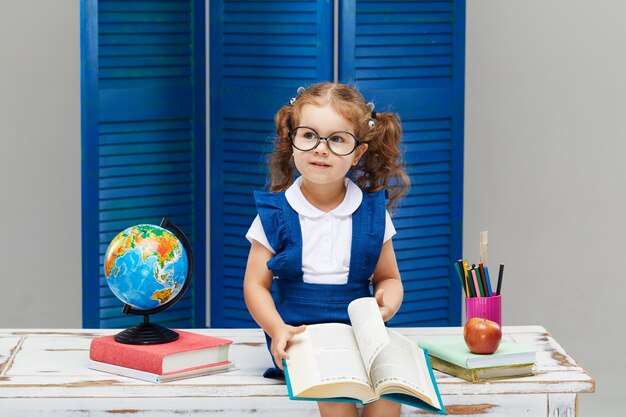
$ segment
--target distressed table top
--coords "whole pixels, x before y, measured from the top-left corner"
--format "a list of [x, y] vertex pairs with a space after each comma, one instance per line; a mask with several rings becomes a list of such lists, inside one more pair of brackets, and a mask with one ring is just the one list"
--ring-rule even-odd
[[[246, 397], [288, 397], [284, 382], [262, 378], [262, 372], [271, 364], [262, 331], [258, 329], [191, 329], [195, 332], [234, 340], [229, 356], [236, 366], [234, 371], [162, 384], [154, 384], [87, 369], [90, 340], [95, 337], [115, 333], [120, 330], [74, 330], [0, 329], [0, 398], [123, 398]], [[480, 383], [472, 383], [435, 371], [440, 392], [443, 396], [521, 394], [577, 394], [595, 391], [595, 382], [542, 326], [503, 326], [504, 337], [539, 349], [535, 376]], [[416, 342], [425, 338], [462, 334], [462, 327], [439, 328], [394, 328]]]

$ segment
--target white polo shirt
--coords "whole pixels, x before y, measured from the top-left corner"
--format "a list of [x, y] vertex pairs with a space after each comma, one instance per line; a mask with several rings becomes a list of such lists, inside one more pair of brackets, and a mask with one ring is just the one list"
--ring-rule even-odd
[[[289, 204], [298, 214], [302, 233], [303, 247], [302, 262], [304, 282], [322, 284], [346, 284], [348, 279], [352, 236], [352, 215], [361, 204], [363, 197], [363, 191], [349, 178], [345, 178], [346, 194], [341, 204], [334, 209], [328, 212], [321, 211], [308, 202], [300, 190], [303, 177], [299, 177], [285, 192], [286, 199]], [[273, 253], [275, 252], [269, 243], [258, 214], [245, 236], [252, 243], [253, 238]], [[388, 212], [386, 210], [386, 222], [383, 243], [390, 239], [396, 232]]]

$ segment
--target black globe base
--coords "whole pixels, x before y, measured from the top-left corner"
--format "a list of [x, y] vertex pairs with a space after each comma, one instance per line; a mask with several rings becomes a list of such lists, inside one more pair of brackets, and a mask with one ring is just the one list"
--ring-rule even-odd
[[175, 341], [179, 338], [179, 334], [172, 330], [157, 324], [148, 322], [147, 317], [149, 316], [144, 316], [145, 318], [144, 322], [135, 325], [115, 335], [114, 339], [119, 343], [128, 344], [144, 345], [168, 343]]

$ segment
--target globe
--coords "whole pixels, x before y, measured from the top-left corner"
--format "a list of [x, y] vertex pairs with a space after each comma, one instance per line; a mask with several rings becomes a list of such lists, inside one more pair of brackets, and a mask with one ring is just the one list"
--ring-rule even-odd
[[110, 243], [105, 254], [104, 269], [107, 284], [117, 298], [136, 309], [141, 310], [152, 310], [164, 305], [176, 297], [183, 287], [188, 277], [188, 257], [185, 249], [176, 235], [162, 227], [149, 224], [140, 224], [128, 228], [119, 233]]

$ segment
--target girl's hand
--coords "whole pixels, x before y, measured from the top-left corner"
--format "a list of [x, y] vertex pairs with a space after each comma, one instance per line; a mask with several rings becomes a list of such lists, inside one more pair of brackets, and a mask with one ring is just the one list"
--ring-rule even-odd
[[272, 334], [270, 334], [272, 341], [270, 348], [271, 353], [278, 367], [283, 370], [282, 358], [289, 359], [288, 355], [285, 351], [287, 344], [294, 336], [303, 332], [306, 330], [306, 326], [303, 325], [296, 327], [288, 325], [284, 325]]
[[382, 317], [384, 322], [386, 322], [392, 318], [396, 313], [389, 306], [385, 305], [384, 298], [384, 289], [379, 289], [375, 294], [375, 298], [379, 307]]

